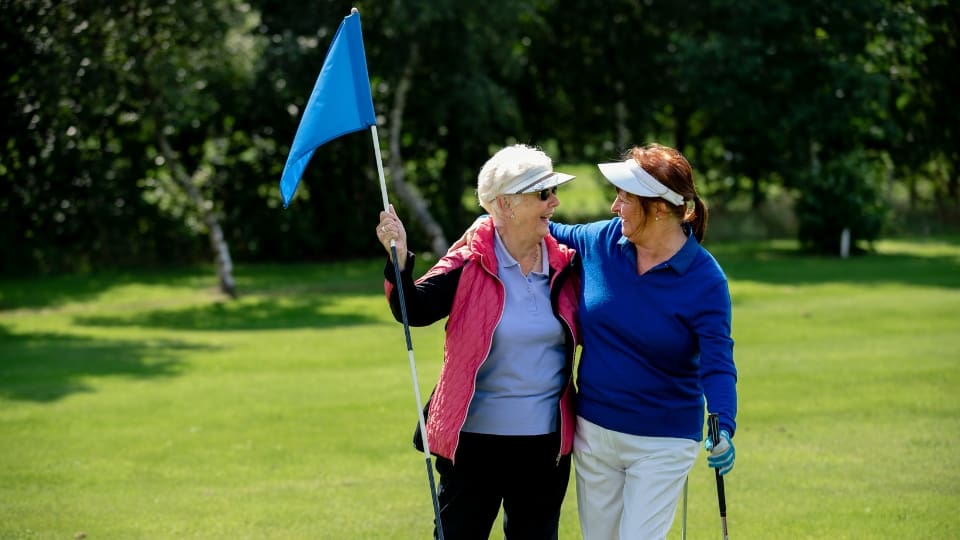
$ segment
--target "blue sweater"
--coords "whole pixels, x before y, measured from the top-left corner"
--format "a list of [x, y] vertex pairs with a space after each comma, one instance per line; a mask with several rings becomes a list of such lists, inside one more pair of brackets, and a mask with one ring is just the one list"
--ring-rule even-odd
[[735, 434], [737, 405], [736, 378], [731, 331], [731, 302], [726, 277], [715, 259], [691, 235], [678, 253], [664, 263], [638, 276], [635, 246], [622, 236], [619, 217], [606, 221], [580, 225], [550, 224], [551, 235], [577, 251], [582, 259], [583, 285], [580, 298], [580, 319], [583, 347], [577, 377], [577, 409], [580, 416], [604, 428], [640, 436], [673, 437], [702, 441], [705, 399], [709, 411], [719, 413], [720, 428]]

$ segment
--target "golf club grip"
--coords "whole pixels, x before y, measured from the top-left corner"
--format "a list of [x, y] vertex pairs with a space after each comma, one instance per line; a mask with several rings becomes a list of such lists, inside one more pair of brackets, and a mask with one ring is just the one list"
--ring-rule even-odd
[[720, 470], [715, 470], [715, 474], [717, 486], [717, 490], [719, 507], [719, 511], [722, 518], [726, 518], [726, 507], [725, 496], [724, 483], [723, 478], [719, 471]]
[[[726, 509], [724, 481], [719, 469], [715, 469], [715, 475], [717, 486], [718, 501], [720, 514], [724, 521], [724, 529], [725, 527]], [[719, 418], [717, 413], [710, 413], [708, 417], [708, 433], [714, 447], [719, 444], [720, 440]]]

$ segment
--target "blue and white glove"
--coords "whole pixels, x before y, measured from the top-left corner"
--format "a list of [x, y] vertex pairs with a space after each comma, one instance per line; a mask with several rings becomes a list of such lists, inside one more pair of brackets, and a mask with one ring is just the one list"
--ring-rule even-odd
[[711, 454], [707, 458], [709, 466], [719, 470], [720, 475], [725, 475], [733, 469], [735, 457], [735, 450], [729, 434], [726, 430], [721, 430], [719, 440], [715, 448], [711, 439], [707, 437], [704, 443], [704, 449]]

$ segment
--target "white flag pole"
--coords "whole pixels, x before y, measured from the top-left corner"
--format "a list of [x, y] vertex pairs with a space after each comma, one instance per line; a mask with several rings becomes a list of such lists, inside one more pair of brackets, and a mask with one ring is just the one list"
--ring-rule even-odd
[[[422, 435], [424, 453], [435, 514], [435, 525], [439, 540], [444, 539], [440, 518], [440, 509], [434, 477], [431, 456], [425, 424], [422, 401], [412, 343], [398, 261], [395, 239], [391, 239], [390, 244], [396, 284], [400, 304], [412, 381], [416, 404], [420, 431]], [[389, 213], [389, 204], [381, 155], [379, 139], [376, 125], [370, 126], [375, 152], [384, 210]]]

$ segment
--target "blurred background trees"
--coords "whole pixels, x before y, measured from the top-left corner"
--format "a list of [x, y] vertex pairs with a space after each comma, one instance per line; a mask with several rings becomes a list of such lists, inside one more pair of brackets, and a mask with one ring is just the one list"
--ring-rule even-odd
[[[271, 0], [133, 1], [108, 2], [0, 0], [0, 102], [5, 110], [0, 133], [0, 273], [49, 272], [216, 261], [222, 289], [232, 289], [231, 261], [298, 261], [364, 257], [379, 253], [371, 227], [382, 204], [369, 134], [359, 132], [331, 142], [316, 152], [290, 208], [282, 210], [277, 184], [299, 118], [336, 28], [353, 5], [360, 10], [385, 166], [412, 189], [414, 199], [394, 200], [405, 217], [407, 200], [422, 199], [434, 225], [454, 239], [479, 211], [469, 199], [477, 171], [493, 150], [514, 141], [543, 146], [564, 164], [615, 160], [629, 145], [655, 141], [679, 147], [693, 163], [711, 208], [760, 215], [774, 196], [787, 201], [804, 248], [835, 254], [843, 228], [861, 245], [896, 232], [924, 233], [910, 225], [955, 223], [960, 200], [958, 174], [960, 113], [951, 101], [960, 93], [958, 44], [960, 5], [945, 0], [768, 2], [721, 0], [664, 1], [434, 0], [276, 2]], [[409, 223], [414, 245], [428, 246], [425, 224]]]

